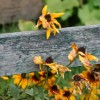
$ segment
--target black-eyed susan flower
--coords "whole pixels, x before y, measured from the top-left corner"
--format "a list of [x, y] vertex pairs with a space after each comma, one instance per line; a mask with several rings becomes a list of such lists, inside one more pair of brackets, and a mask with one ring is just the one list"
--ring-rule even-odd
[[72, 49], [68, 56], [68, 58], [70, 61], [71, 62], [75, 59], [78, 54], [79, 58], [79, 59], [83, 64], [86, 69], [90, 70], [91, 65], [90, 61], [94, 60], [95, 61], [99, 61], [97, 60], [99, 59], [94, 56], [90, 54], [86, 53], [86, 51], [84, 47], [78, 47], [74, 42], [71, 47], [72, 47]]
[[12, 76], [14, 79], [14, 84], [19, 86], [23, 88], [21, 89], [25, 89], [28, 85], [28, 75], [25, 73], [21, 73], [23, 74], [17, 74]]
[[49, 96], [58, 95], [60, 94], [60, 87], [57, 85], [55, 84], [51, 86], [48, 91]]
[[72, 94], [73, 90], [73, 88], [69, 88], [69, 89], [65, 87], [63, 89], [62, 100], [76, 100], [74, 95]]
[[[40, 81], [39, 77], [36, 76], [34, 72], [30, 72], [32, 73], [29, 73], [29, 85], [34, 85], [40, 82]], [[39, 85], [40, 85], [40, 84], [39, 83]]]
[[51, 87], [56, 81], [56, 74], [54, 73], [57, 73], [53, 70], [51, 70], [47, 72], [46, 71], [42, 71], [38, 72], [40, 77], [40, 81], [42, 81], [44, 88], [47, 89]]
[[45, 82], [44, 88], [47, 89], [49, 89], [54, 83], [55, 85], [56, 79], [56, 74], [54, 73], [57, 73], [53, 70], [49, 71], [48, 71], [47, 75], [48, 73], [47, 77], [48, 76]]
[[[90, 71], [84, 71], [82, 73], [84, 77], [90, 82], [91, 85], [99, 85], [100, 84], [99, 78], [100, 76], [99, 77], [97, 73], [94, 72], [94, 69], [91, 69]], [[100, 75], [100, 74], [99, 74]]]
[[[55, 33], [59, 33], [59, 31], [56, 27], [57, 25], [60, 29], [61, 27], [60, 23], [54, 18], [57, 18], [63, 15], [65, 13], [49, 13], [47, 10], [47, 5], [43, 7], [45, 8], [42, 9], [42, 15], [40, 16], [36, 26], [37, 27], [41, 26], [40, 25], [44, 26], [42, 27], [47, 29], [46, 36], [46, 37], [48, 40], [52, 31], [54, 34], [55, 35], [57, 34]], [[56, 26], [55, 27], [55, 25], [56, 25]]]
[[89, 90], [90, 90], [90, 86], [88, 80], [81, 74], [77, 74], [75, 75], [74, 75], [72, 79], [73, 79], [74, 83], [74, 88], [75, 86], [74, 90], [74, 94], [76, 94], [78, 92], [80, 94], [82, 94], [82, 91], [84, 87], [88, 89]]
[[94, 74], [95, 80], [100, 81], [100, 64], [94, 64], [93, 67], [92, 71]]
[[67, 71], [71, 71], [69, 68], [57, 63], [53, 61], [52, 57], [48, 57], [46, 60], [44, 65], [48, 66], [49, 67], [53, 70], [54, 70], [58, 73], [59, 72], [64, 79], [64, 73]]

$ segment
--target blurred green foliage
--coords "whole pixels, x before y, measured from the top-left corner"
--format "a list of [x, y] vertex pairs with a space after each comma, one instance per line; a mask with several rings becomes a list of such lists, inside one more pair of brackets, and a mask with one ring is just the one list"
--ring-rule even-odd
[[[65, 14], [60, 18], [58, 18], [59, 21], [62, 25], [62, 27], [72, 26], [83, 25], [88, 25], [99, 24], [100, 22], [100, 0], [52, 0], [54, 1], [50, 0], [43, 0], [44, 4], [44, 5], [48, 5], [49, 12], [55, 12], [53, 13], [60, 12], [64, 12]], [[36, 30], [35, 26], [36, 22], [37, 21], [31, 22], [33, 21], [26, 21], [26, 22], [22, 20], [18, 21], [20, 22], [4, 25], [0, 25], [0, 33], [11, 32], [21, 31], [25, 31]]]
[[100, 0], [55, 0], [53, 1], [49, 0], [45, 0], [45, 2], [48, 6], [49, 11], [52, 12], [65, 12], [64, 16], [61, 17], [61, 23], [64, 24], [64, 27], [69, 26], [84, 25], [88, 25], [99, 24], [100, 22]]

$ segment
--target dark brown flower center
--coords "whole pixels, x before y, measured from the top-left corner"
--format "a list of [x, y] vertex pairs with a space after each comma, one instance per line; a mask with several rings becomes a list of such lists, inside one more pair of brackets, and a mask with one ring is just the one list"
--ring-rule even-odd
[[48, 57], [45, 62], [48, 63], [53, 63], [53, 61], [52, 57]]
[[50, 22], [51, 21], [51, 17], [50, 14], [46, 14], [48, 15], [45, 15], [45, 20], [46, 18], [47, 22]]
[[63, 95], [63, 96], [68, 97], [69, 97], [71, 93], [69, 92], [71, 91], [65, 91]]
[[33, 75], [32, 78], [33, 80], [38, 81], [39, 81], [38, 77], [35, 75]]
[[76, 81], [81, 81], [81, 77], [78, 75], [76, 75], [72, 78]]
[[78, 50], [79, 51], [85, 54], [85, 48], [83, 47], [79, 47]]
[[88, 72], [88, 79], [91, 81], [95, 81], [95, 77], [93, 72]]
[[21, 76], [22, 78], [26, 78], [26, 73], [22, 73]]
[[94, 70], [92, 71], [99, 72], [100, 72], [100, 68], [94, 68]]
[[54, 91], [58, 90], [57, 86], [55, 85], [54, 85], [52, 86], [52, 90], [56, 90]]

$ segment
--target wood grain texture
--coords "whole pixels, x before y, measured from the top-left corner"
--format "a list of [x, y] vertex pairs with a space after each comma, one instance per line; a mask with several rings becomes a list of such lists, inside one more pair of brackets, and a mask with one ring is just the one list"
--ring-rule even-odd
[[18, 21], [20, 19], [26, 19], [24, 20], [34, 19], [38, 18], [41, 13], [41, 10], [43, 6], [43, 1], [41, 0], [0, 0], [0, 24], [10, 23]]
[[[43, 56], [44, 59], [49, 56], [52, 56], [55, 60], [56, 61], [64, 65], [68, 64], [68, 61], [67, 56], [71, 49], [70, 45], [74, 42], [78, 44], [78, 46], [84, 46], [87, 50], [87, 52], [93, 54], [99, 58], [100, 58], [100, 25], [93, 25], [95, 26], [90, 26], [72, 27], [64, 28], [60, 29], [60, 33], [55, 36], [51, 36], [49, 40], [46, 40], [45, 35], [45, 31], [41, 30], [39, 31], [21, 32], [14, 33], [0, 34], [0, 75], [11, 75], [11, 74], [27, 72], [34, 71], [38, 70], [38, 67], [34, 65], [32, 60], [34, 56], [39, 55]], [[76, 66], [76, 64], [80, 65], [80, 63], [79, 62], [75, 62], [72, 66]], [[100, 61], [99, 62], [100, 64]]]

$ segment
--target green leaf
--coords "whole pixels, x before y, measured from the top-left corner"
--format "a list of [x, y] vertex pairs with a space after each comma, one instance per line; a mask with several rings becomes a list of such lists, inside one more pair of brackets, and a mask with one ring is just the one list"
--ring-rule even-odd
[[40, 97], [36, 96], [35, 95], [35, 100], [42, 100]]
[[33, 88], [30, 89], [26, 89], [25, 92], [27, 94], [31, 96], [35, 95], [33, 93]]
[[26, 31], [37, 30], [36, 26], [35, 28], [35, 23], [31, 21], [29, 21], [19, 20], [18, 22], [18, 26], [21, 32], [22, 31]]
[[16, 98], [19, 92], [19, 90], [15, 85], [11, 83], [9, 87], [9, 89], [11, 93], [11, 95], [15, 98]]
[[62, 0], [64, 1], [58, 0], [53, 0], [55, 1], [49, 0], [45, 0], [45, 1], [48, 6], [49, 11], [52, 12], [63, 12], [67, 9], [71, 9], [75, 7], [78, 7], [79, 5], [79, 4], [78, 0]]
[[100, 9], [92, 9], [94, 10], [89, 9], [89, 6], [88, 5], [84, 5], [83, 7], [79, 9], [79, 11], [78, 15], [82, 23], [84, 23], [86, 25], [96, 24], [100, 24]]
[[87, 1], [90, 2], [88, 4], [92, 7], [100, 7], [100, 0], [91, 0]]
[[67, 10], [61, 18], [62, 20], [66, 20], [67, 19], [72, 15], [73, 11], [74, 10]]

